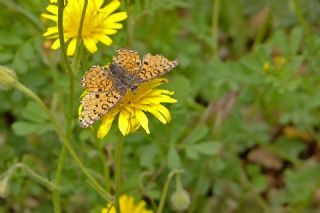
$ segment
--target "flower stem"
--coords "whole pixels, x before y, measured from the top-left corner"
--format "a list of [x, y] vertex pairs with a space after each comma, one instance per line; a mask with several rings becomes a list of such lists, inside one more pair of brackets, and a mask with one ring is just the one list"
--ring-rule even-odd
[[27, 176], [28, 176], [35, 181], [38, 182], [44, 186], [46, 186], [49, 190], [53, 190], [55, 189], [55, 185], [47, 179], [41, 176], [34, 171], [29, 167], [26, 165], [22, 163], [17, 163], [12, 166], [4, 173], [0, 176], [0, 179], [8, 177], [10, 178], [13, 173], [17, 170], [20, 169], [25, 172]]
[[[85, 0], [84, 6], [82, 12], [78, 33], [77, 41], [76, 46], [76, 51], [77, 55], [73, 59], [73, 66], [72, 69], [68, 61], [66, 50], [64, 43], [63, 19], [63, 14], [64, 0], [60, 0], [58, 7], [58, 26], [60, 45], [62, 47], [62, 56], [67, 67], [68, 74], [69, 80], [69, 94], [68, 107], [66, 127], [66, 136], [68, 141], [72, 141], [72, 122], [74, 113], [74, 74], [78, 64], [79, 64], [79, 57], [78, 57], [80, 38], [82, 32], [82, 28], [85, 14], [87, 6], [88, 0]], [[66, 145], [67, 144], [63, 143], [59, 158], [58, 165], [56, 173], [54, 183], [58, 189], [61, 183], [64, 164], [67, 153]], [[55, 213], [61, 213], [60, 202], [60, 196], [58, 190], [53, 190], [53, 204]]]
[[13, 1], [0, 0], [0, 4], [2, 4], [12, 11], [17, 13], [23, 17], [25, 21], [26, 20], [29, 20], [36, 28], [39, 32], [43, 32], [44, 28], [42, 24], [39, 20], [40, 19], [31, 12], [20, 6], [18, 5], [20, 4], [16, 3]]
[[163, 190], [160, 201], [157, 211], [157, 213], [162, 213], [163, 209], [166, 199], [168, 191], [169, 185], [171, 180], [174, 175], [182, 173], [184, 171], [181, 169], [175, 169], [173, 170], [168, 174]]
[[213, 5], [213, 9], [212, 26], [212, 32], [214, 41], [213, 45], [213, 49], [212, 54], [214, 58], [217, 54], [219, 39], [219, 22], [220, 4], [220, 0], [214, 0]]
[[294, 0], [292, 1], [294, 8], [294, 12], [295, 12], [298, 19], [305, 32], [307, 37], [308, 37], [311, 44], [312, 51], [319, 56], [320, 56], [320, 53], [313, 35], [311, 31], [307, 21], [305, 19], [303, 15], [302, 7], [300, 3], [300, 0]]
[[116, 211], [117, 213], [121, 213], [120, 210], [120, 203], [119, 201], [121, 193], [121, 183], [122, 165], [122, 158], [124, 141], [124, 137], [122, 135], [119, 141], [116, 145], [115, 154], [115, 179], [116, 183], [115, 192], [115, 205]]
[[90, 173], [88, 170], [81, 161], [74, 150], [70, 144], [68, 139], [65, 134], [55, 117], [53, 113], [50, 111], [39, 97], [29, 89], [23, 85], [19, 82], [17, 82], [15, 86], [18, 90], [22, 92], [31, 98], [38, 103], [43, 110], [48, 116], [49, 119], [52, 123], [58, 135], [68, 151], [71, 155], [75, 161], [75, 162], [82, 172], [87, 176], [88, 180], [94, 188], [103, 198], [109, 202], [113, 201], [112, 200], [112, 196], [106, 192]]
[[60, 205], [60, 201], [59, 188], [58, 188], [60, 185], [63, 171], [64, 163], [66, 157], [67, 151], [65, 146], [63, 143], [62, 148], [59, 157], [58, 165], [55, 176], [54, 183], [57, 189], [53, 190], [53, 200], [54, 212], [56, 213], [60, 213], [61, 211]]

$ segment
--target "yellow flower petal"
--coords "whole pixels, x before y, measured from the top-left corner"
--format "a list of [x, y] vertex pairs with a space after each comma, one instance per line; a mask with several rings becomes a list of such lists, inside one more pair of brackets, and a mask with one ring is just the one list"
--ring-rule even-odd
[[170, 112], [167, 108], [160, 104], [158, 104], [153, 107], [158, 110], [165, 118], [167, 122], [170, 122], [171, 120], [171, 116]]
[[68, 56], [72, 56], [74, 54], [76, 46], [76, 40], [78, 39], [72, 39], [69, 44], [67, 50], [67, 54]]
[[176, 99], [169, 97], [171, 96], [165, 95], [159, 95], [159, 96], [152, 98], [152, 102], [154, 103], [158, 102], [159, 103], [161, 102], [166, 103], [176, 103], [177, 101]]
[[130, 119], [130, 133], [132, 133], [138, 130], [140, 127], [141, 126], [139, 120], [137, 119]]
[[117, 30], [111, 29], [106, 29], [102, 31], [104, 32], [103, 33], [107, 35], [110, 35], [118, 33], [117, 32]]
[[110, 29], [122, 29], [123, 27], [123, 25], [119, 23], [115, 23], [111, 22], [112, 23], [106, 23]]
[[48, 5], [46, 9], [47, 11], [55, 15], [59, 14], [58, 13], [58, 7], [55, 5]]
[[122, 111], [121, 111], [119, 115], [118, 126], [121, 133], [125, 136], [125, 135], [129, 134], [130, 130], [129, 120], [130, 118], [130, 114], [124, 110]]
[[100, 37], [99, 36], [99, 41], [100, 41], [104, 44], [108, 46], [110, 46], [112, 44], [112, 40], [110, 39], [111, 38], [105, 35], [104, 35]]
[[97, 137], [100, 139], [102, 139], [107, 135], [110, 130], [115, 117], [111, 114], [107, 114], [103, 119], [97, 133]]
[[166, 118], [157, 110], [152, 107], [148, 106], [145, 106], [144, 109], [154, 115], [158, 120], [164, 124], [168, 123], [167, 122]]
[[85, 38], [84, 40], [84, 44], [87, 49], [92, 53], [96, 52], [97, 51], [97, 47], [96, 42], [94, 39], [90, 38]]
[[58, 32], [58, 28], [56, 27], [49, 27], [45, 33], [44, 32], [43, 36], [48, 36], [53, 34], [57, 34]]
[[111, 15], [107, 18], [107, 22], [109, 23], [122, 21], [126, 19], [128, 16], [126, 12], [117, 12], [119, 13], [115, 13]]
[[[132, 196], [122, 195], [121, 196], [119, 200], [120, 204], [120, 209], [122, 213], [153, 213], [153, 211], [151, 210], [146, 209], [146, 203], [143, 201], [139, 201], [139, 202], [135, 204], [134, 199]], [[102, 209], [101, 213], [116, 213], [115, 206], [111, 204], [107, 204], [107, 207]]]
[[42, 17], [53, 21], [57, 22], [58, 19], [56, 15], [52, 15], [43, 13], [44, 14], [41, 14]]
[[115, 11], [120, 5], [120, 2], [118, 1], [114, 1], [110, 3], [104, 7], [100, 10], [103, 14], [107, 16], [108, 15]]
[[60, 39], [56, 39], [53, 43], [51, 47], [51, 48], [55, 50], [59, 48], [60, 46]]
[[141, 125], [145, 130], [147, 134], [150, 134], [150, 131], [148, 125], [148, 119], [144, 112], [140, 110], [136, 110], [135, 113], [136, 116], [139, 121], [139, 122]]

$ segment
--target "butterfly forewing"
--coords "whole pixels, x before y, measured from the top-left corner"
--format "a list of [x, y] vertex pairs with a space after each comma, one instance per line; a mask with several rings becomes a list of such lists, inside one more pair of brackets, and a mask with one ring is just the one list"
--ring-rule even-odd
[[118, 103], [122, 98], [125, 94], [125, 91], [121, 91], [113, 90], [114, 91], [106, 92], [90, 92], [85, 95], [84, 96], [81, 101], [82, 109], [81, 116], [79, 119], [79, 125], [84, 128], [88, 127], [96, 121], [100, 119]]
[[176, 60], [170, 61], [166, 58], [165, 57], [160, 55], [156, 55], [146, 54], [143, 59], [142, 65], [140, 71], [138, 75], [138, 82], [140, 83], [145, 82], [160, 76], [170, 71], [179, 64]]
[[106, 92], [110, 90], [113, 87], [112, 78], [107, 68], [98, 66], [96, 66], [98, 65], [94, 66], [87, 72], [86, 72], [81, 81], [81, 85], [87, 89], [87, 91], [94, 92]]
[[125, 69], [128, 71], [126, 72], [136, 75], [139, 71], [141, 66], [141, 62], [139, 54], [136, 51], [128, 49], [117, 49], [117, 55], [113, 57], [113, 62], [119, 65]]

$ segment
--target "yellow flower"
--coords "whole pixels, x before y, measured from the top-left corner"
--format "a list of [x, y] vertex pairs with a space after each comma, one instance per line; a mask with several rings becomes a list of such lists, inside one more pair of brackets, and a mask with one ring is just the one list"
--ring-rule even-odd
[[265, 62], [263, 65], [263, 70], [264, 72], [268, 72], [270, 69], [270, 63], [269, 62]]
[[[116, 116], [119, 114], [118, 121], [118, 126], [120, 131], [123, 135], [127, 135], [138, 130], [141, 125], [148, 135], [150, 132], [148, 125], [148, 119], [145, 112], [149, 112], [153, 115], [164, 124], [168, 123], [172, 119], [169, 110], [160, 103], [173, 103], [178, 102], [170, 96], [175, 93], [167, 90], [159, 89], [155, 88], [166, 82], [168, 82], [168, 80], [164, 78], [158, 78], [148, 82], [140, 84], [138, 89], [134, 92], [128, 91], [121, 101], [105, 115], [102, 119], [102, 121], [97, 133], [97, 137], [101, 139], [105, 137], [108, 133]], [[81, 116], [82, 108], [80, 104], [78, 113], [80, 118]]]
[[[114, 0], [110, 3], [104, 6], [104, 0], [89, 0], [87, 6], [82, 29], [81, 39], [88, 50], [92, 53], [97, 52], [97, 44], [99, 41], [106, 45], [111, 45], [112, 41], [109, 35], [117, 33], [117, 30], [123, 28], [122, 24], [117, 22], [124, 21], [127, 17], [127, 12], [122, 12], [112, 13], [120, 6], [120, 2], [118, 0]], [[67, 4], [64, 8], [63, 25], [64, 41], [68, 42], [67, 55], [69, 56], [74, 55], [82, 11], [84, 4], [84, 0], [67, 0]], [[46, 9], [49, 13], [43, 13], [41, 17], [54, 21], [56, 25], [52, 27], [48, 27], [46, 32], [43, 35], [49, 39], [55, 39], [51, 47], [53, 49], [57, 49], [60, 47], [60, 43], [58, 33], [58, 5], [50, 4]], [[52, 4], [56, 1], [51, 0]]]
[[286, 63], [286, 61], [285, 57], [284, 57], [280, 55], [276, 56], [274, 58], [274, 64], [275, 64], [277, 68], [279, 68]]
[[[141, 201], [136, 204], [134, 203], [134, 199], [132, 196], [122, 195], [120, 198], [120, 207], [121, 213], [153, 213], [153, 211], [152, 210], [148, 210], [145, 208], [146, 204], [144, 201]], [[112, 204], [108, 204], [107, 207], [102, 209], [101, 213], [116, 213], [116, 209], [115, 208]]]

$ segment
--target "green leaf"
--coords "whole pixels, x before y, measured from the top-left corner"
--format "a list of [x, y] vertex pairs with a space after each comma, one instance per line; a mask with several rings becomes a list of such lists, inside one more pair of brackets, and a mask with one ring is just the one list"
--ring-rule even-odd
[[221, 149], [221, 143], [217, 142], [205, 142], [201, 143], [193, 145], [194, 149], [198, 151], [200, 153], [206, 155], [214, 155], [219, 153]]
[[168, 87], [171, 90], [175, 92], [174, 97], [174, 98], [178, 100], [178, 103], [183, 103], [187, 100], [190, 95], [191, 91], [191, 84], [189, 79], [181, 75], [175, 75], [170, 81]]
[[181, 161], [178, 153], [174, 146], [171, 146], [168, 153], [168, 165], [170, 169], [179, 168], [181, 164]]
[[303, 36], [303, 31], [300, 27], [296, 27], [296, 29], [295, 27], [291, 33], [289, 41], [289, 46], [291, 54], [296, 54], [298, 51], [300, 47]]
[[24, 44], [21, 49], [21, 55], [23, 58], [24, 59], [27, 61], [33, 59], [35, 51], [34, 53], [34, 49], [30, 42], [28, 42]]
[[48, 119], [47, 115], [46, 115], [38, 104], [32, 101], [29, 101], [27, 105], [22, 114], [22, 117], [26, 119], [27, 120], [37, 123], [43, 123]]
[[10, 61], [11, 59], [12, 61], [13, 55], [10, 53], [6, 53], [2, 52], [1, 54], [0, 52], [0, 63], [5, 63]]
[[23, 121], [20, 121], [13, 123], [12, 128], [16, 135], [21, 136], [29, 135], [30, 134], [34, 133], [38, 134], [42, 134], [48, 131], [53, 129], [51, 125], [52, 124], [37, 124]]
[[27, 62], [20, 57], [18, 57], [18, 56], [14, 58], [13, 63], [13, 65], [12, 63], [14, 69], [19, 73], [24, 73], [28, 70], [28, 66]]
[[198, 159], [199, 155], [197, 150], [193, 148], [195, 147], [193, 146], [187, 146], [186, 149], [186, 154], [188, 158], [189, 156], [189, 158], [194, 160]]
[[209, 130], [208, 126], [204, 124], [199, 124], [201, 125], [196, 126], [189, 135], [186, 139], [187, 140], [186, 143], [191, 144], [195, 143], [201, 140], [206, 137], [209, 131]]
[[153, 162], [154, 164], [154, 159], [158, 151], [157, 145], [151, 144], [145, 147], [141, 148], [140, 165], [144, 167], [151, 168], [152, 168]]

